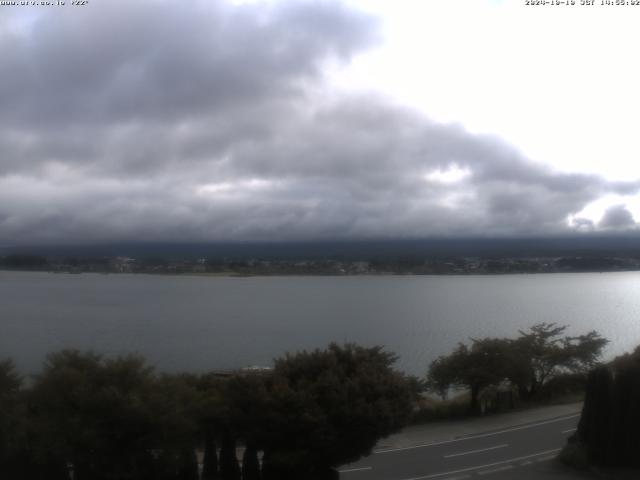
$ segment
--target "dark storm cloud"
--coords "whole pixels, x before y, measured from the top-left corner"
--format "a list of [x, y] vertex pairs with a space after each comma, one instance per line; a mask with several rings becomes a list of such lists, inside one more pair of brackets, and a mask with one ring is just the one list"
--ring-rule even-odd
[[375, 96], [318, 95], [324, 84], [323, 67], [329, 62], [344, 62], [378, 41], [378, 22], [332, 1], [302, 1], [234, 6], [221, 2], [174, 2], [149, 0], [136, 2], [108, 1], [81, 10], [53, 9], [40, 16], [29, 30], [1, 27], [3, 87], [0, 93], [0, 242], [138, 239], [195, 240], [274, 239], [554, 233], [567, 231], [567, 217], [606, 193], [633, 194], [640, 188], [637, 182], [608, 182], [598, 176], [558, 173], [532, 162], [498, 138], [471, 135], [460, 126], [435, 124], [419, 114]]
[[636, 226], [633, 216], [626, 207], [625, 205], [614, 205], [607, 209], [599, 223], [600, 227], [608, 229], [628, 229]]
[[371, 43], [374, 23], [370, 18], [347, 11], [334, 1], [296, 2], [275, 7], [233, 7], [221, 2], [194, 2], [144, 1], [136, 2], [113, 0], [79, 11], [50, 12], [36, 22], [30, 35], [22, 38], [4, 38], [12, 46], [3, 51], [0, 69], [8, 74], [0, 99], [3, 120], [54, 125], [94, 122], [180, 119], [186, 114], [193, 115], [240, 108], [299, 91], [296, 81], [317, 75], [320, 61], [332, 54], [346, 60], [355, 51]]

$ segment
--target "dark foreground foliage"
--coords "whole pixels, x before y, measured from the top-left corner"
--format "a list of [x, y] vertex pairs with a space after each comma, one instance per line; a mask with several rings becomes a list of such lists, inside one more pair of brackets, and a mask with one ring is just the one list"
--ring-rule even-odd
[[[50, 355], [42, 370], [27, 387], [10, 361], [0, 362], [0, 477], [25, 480], [69, 480], [72, 473], [74, 480], [250, 480], [324, 479], [337, 478], [335, 467], [369, 453], [378, 439], [399, 429], [409, 420], [415, 393], [409, 380], [391, 368], [396, 357], [378, 348], [331, 344], [327, 349], [288, 355], [276, 361], [273, 372], [222, 377], [217, 375], [159, 375], [138, 356], [107, 358], [90, 352], [64, 351]], [[245, 449], [241, 466], [238, 460], [238, 447]], [[197, 452], [200, 452], [202, 472], [199, 471]]]
[[606, 466], [640, 468], [640, 443], [637, 436], [640, 431], [640, 346], [633, 353], [616, 358], [611, 365], [599, 367], [589, 373], [585, 402], [576, 434], [572, 438], [566, 451], [573, 452], [573, 459], [577, 456], [576, 451], [590, 464]]

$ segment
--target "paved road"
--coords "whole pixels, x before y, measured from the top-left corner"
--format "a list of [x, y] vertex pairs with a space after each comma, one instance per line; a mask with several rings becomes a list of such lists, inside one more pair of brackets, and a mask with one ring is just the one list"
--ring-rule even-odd
[[[377, 450], [370, 456], [340, 469], [340, 480], [459, 480], [484, 478], [488, 480], [539, 478], [568, 478], [571, 474], [558, 473], [544, 465], [550, 463], [565, 444], [568, 436], [574, 432], [579, 418], [579, 414], [571, 414], [526, 424], [471, 435], [460, 438], [425, 444]], [[544, 475], [544, 469], [550, 470]]]

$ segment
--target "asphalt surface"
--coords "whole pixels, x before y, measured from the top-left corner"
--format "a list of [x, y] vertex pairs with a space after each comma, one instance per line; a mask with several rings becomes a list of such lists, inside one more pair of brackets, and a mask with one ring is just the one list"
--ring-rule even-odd
[[571, 413], [566, 415], [543, 419], [526, 424], [506, 426], [453, 439], [376, 450], [373, 454], [355, 463], [340, 468], [340, 480], [459, 480], [484, 478], [490, 480], [517, 479], [556, 479], [581, 478], [581, 476], [562, 468], [554, 461], [559, 451], [566, 443], [567, 439], [575, 430], [580, 413]]

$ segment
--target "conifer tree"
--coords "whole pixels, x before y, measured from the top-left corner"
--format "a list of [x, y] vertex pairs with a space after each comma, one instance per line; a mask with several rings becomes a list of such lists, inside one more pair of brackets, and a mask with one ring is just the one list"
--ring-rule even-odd
[[242, 480], [260, 480], [260, 466], [258, 456], [258, 452], [254, 444], [248, 443], [246, 447], [245, 451], [243, 455], [242, 472]]
[[183, 447], [180, 453], [179, 458], [178, 480], [199, 480], [197, 457], [194, 449], [192, 448]]
[[236, 454], [236, 440], [228, 430], [223, 434], [222, 443], [220, 454], [220, 478], [223, 480], [241, 480], [241, 473]]
[[207, 431], [205, 435], [204, 452], [203, 463], [202, 480], [218, 480], [218, 460], [215, 436], [211, 431]]

